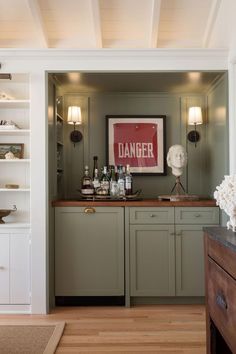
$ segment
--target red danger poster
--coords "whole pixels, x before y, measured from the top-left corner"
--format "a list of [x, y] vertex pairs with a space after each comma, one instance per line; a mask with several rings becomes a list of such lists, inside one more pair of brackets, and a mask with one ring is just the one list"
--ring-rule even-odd
[[164, 116], [140, 117], [116, 117], [108, 116], [108, 147], [109, 159], [108, 163], [111, 165], [121, 165], [125, 166], [129, 164], [133, 173], [147, 174], [151, 173], [156, 174], [164, 174]]

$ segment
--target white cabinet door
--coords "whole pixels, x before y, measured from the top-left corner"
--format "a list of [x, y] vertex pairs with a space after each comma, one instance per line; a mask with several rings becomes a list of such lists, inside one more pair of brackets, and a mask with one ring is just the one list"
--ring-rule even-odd
[[10, 293], [8, 292], [10, 291], [9, 284], [9, 235], [7, 234], [0, 234], [0, 304], [9, 304]]
[[29, 234], [11, 234], [10, 237], [10, 304], [30, 304], [30, 269]]

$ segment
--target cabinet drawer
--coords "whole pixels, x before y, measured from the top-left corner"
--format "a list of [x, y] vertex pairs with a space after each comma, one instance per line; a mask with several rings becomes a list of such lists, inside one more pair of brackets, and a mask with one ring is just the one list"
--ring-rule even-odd
[[172, 207], [153, 207], [155, 208], [148, 207], [144, 208], [140, 207], [134, 208], [130, 207], [130, 223], [133, 224], [173, 224], [174, 222], [174, 208]]
[[178, 224], [215, 224], [219, 224], [219, 209], [216, 207], [176, 207], [175, 210], [175, 222]]
[[212, 260], [208, 256], [208, 303], [210, 315], [214, 322], [231, 348], [236, 348], [236, 338], [235, 334], [236, 322], [236, 281], [221, 268]]

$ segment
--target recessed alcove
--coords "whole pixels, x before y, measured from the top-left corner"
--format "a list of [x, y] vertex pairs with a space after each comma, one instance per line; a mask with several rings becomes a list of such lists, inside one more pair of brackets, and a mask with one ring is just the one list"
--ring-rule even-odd
[[[184, 174], [181, 178], [185, 189], [190, 193], [206, 196], [212, 196], [216, 186], [228, 171], [228, 113], [227, 104], [228, 100], [227, 85], [227, 72], [219, 71], [203, 72], [127, 72], [61, 72], [49, 74], [49, 118], [50, 122], [49, 137], [49, 148], [51, 161], [50, 166], [54, 166], [51, 170], [53, 194], [60, 198], [71, 199], [79, 198], [78, 191], [83, 173], [84, 165], [88, 164], [91, 171], [94, 155], [98, 156], [99, 168], [107, 164], [106, 157], [107, 141], [105, 115], [166, 115], [166, 152], [172, 144], [181, 144], [186, 148], [188, 155], [188, 163]], [[166, 176], [134, 176], [134, 190], [141, 189], [143, 197], [154, 198], [161, 194], [169, 194], [174, 182], [174, 179], [168, 167]], [[69, 105], [77, 105], [81, 107], [83, 124], [79, 128], [83, 135], [83, 140], [74, 146], [69, 137], [72, 127], [66, 123], [67, 111]], [[56, 97], [61, 97], [60, 115], [64, 117], [63, 130], [63, 146], [59, 147], [63, 158], [63, 171], [56, 171], [55, 161], [56, 143], [55, 135], [56, 117]], [[201, 139], [196, 145], [187, 140], [187, 133], [193, 128], [187, 124], [187, 117], [188, 107], [197, 105], [201, 106], [203, 113], [203, 124], [197, 127]]]

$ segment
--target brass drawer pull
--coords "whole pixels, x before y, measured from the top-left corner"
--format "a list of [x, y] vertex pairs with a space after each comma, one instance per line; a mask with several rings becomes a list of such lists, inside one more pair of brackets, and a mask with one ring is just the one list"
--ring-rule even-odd
[[150, 214], [150, 217], [156, 217], [156, 215], [154, 214]]
[[201, 214], [196, 214], [194, 215], [196, 218], [201, 217]]
[[222, 309], [227, 310], [228, 306], [226, 301], [223, 295], [219, 294], [217, 294], [216, 299], [216, 301], [217, 305], [221, 307]]
[[91, 207], [88, 207], [84, 209], [84, 213], [88, 214], [92, 214], [96, 212], [96, 210], [95, 209]]

